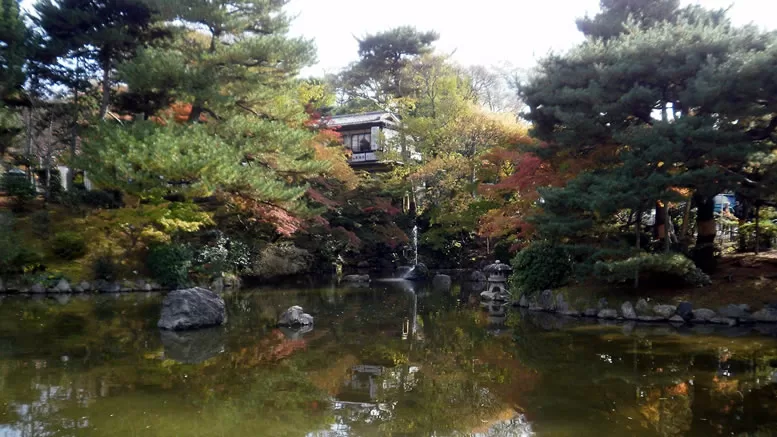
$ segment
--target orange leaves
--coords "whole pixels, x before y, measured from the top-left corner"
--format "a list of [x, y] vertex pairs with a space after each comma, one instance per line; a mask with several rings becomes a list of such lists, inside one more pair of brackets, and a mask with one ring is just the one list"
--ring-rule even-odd
[[[167, 124], [167, 120], [171, 119], [180, 124], [187, 122], [192, 111], [192, 104], [186, 103], [176, 102], [169, 107], [161, 111], [159, 116], [155, 116], [149, 117], [152, 121], [163, 126]], [[205, 114], [201, 114], [199, 118], [199, 122], [206, 122], [207, 118]]]
[[278, 234], [285, 236], [291, 236], [303, 227], [304, 221], [289, 211], [281, 207], [243, 196], [235, 195], [230, 197], [231, 203], [239, 210], [249, 215], [251, 220], [267, 224], [273, 227]]
[[400, 209], [393, 205], [390, 199], [375, 197], [374, 200], [373, 205], [363, 208], [363, 212], [367, 213], [378, 212], [384, 212], [390, 216], [394, 216], [402, 212]]

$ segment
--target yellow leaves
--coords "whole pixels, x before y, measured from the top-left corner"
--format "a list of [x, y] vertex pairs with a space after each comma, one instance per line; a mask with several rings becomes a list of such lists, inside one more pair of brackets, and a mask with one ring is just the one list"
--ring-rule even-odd
[[145, 227], [141, 232], [141, 238], [145, 241], [149, 243], [166, 243], [170, 241], [170, 235], [163, 232], [157, 229], [150, 227]]

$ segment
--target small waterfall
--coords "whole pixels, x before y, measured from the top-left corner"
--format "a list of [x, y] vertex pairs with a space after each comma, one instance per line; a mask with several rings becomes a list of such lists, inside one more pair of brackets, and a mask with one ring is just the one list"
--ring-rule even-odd
[[409, 278], [413, 275], [414, 271], [418, 265], [418, 229], [417, 225], [412, 228], [413, 248], [413, 265], [399, 277], [403, 279]]
[[414, 255], [414, 267], [418, 265], [418, 229], [417, 225], [413, 227], [413, 235]]

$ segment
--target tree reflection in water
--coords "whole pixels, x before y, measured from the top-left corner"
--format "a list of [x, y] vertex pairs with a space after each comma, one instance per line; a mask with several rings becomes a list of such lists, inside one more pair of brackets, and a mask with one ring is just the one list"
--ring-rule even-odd
[[[262, 290], [227, 295], [230, 323], [223, 328], [189, 333], [161, 333], [155, 328], [161, 297], [143, 294], [63, 299], [7, 298], [0, 304], [0, 436], [74, 435], [79, 436], [124, 435], [411, 436], [622, 435], [710, 435], [775, 431], [777, 400], [774, 381], [777, 350], [774, 339], [738, 331], [739, 338], [679, 331], [663, 326], [607, 326], [496, 307], [481, 308], [457, 288], [448, 296], [400, 283], [386, 283], [363, 289]], [[317, 319], [310, 332], [285, 332], [273, 327], [278, 314], [294, 303], [302, 306]]]

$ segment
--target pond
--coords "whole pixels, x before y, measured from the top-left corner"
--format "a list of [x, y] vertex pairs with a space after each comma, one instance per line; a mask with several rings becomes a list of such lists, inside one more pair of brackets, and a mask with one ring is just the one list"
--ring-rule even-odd
[[[0, 303], [0, 436], [524, 436], [581, 436], [626, 435], [643, 436], [776, 435], [777, 426], [777, 339], [751, 330], [676, 329], [666, 325], [611, 325], [496, 308], [483, 308], [457, 286], [450, 294], [418, 289], [407, 283], [380, 283], [368, 288], [263, 289], [227, 294], [229, 321], [224, 328], [185, 333], [160, 332], [156, 327], [162, 296], [154, 293], [43, 297], [5, 297]], [[317, 325], [307, 333], [274, 328], [278, 314], [295, 303], [314, 315]]]

